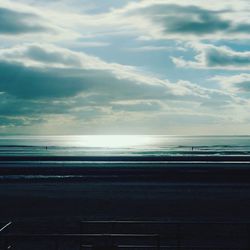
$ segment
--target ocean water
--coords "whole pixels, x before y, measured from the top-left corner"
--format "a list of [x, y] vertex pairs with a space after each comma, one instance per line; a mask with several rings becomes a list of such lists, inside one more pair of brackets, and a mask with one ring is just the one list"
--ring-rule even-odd
[[103, 156], [107, 155], [138, 156], [142, 155], [155, 156], [174, 155], [178, 156], [185, 155], [246, 155], [250, 154], [250, 136], [187, 136], [149, 135], [83, 135], [79, 136], [0, 136], [0, 156], [7, 155], [27, 155], [40, 156], [44, 155], [53, 156]]

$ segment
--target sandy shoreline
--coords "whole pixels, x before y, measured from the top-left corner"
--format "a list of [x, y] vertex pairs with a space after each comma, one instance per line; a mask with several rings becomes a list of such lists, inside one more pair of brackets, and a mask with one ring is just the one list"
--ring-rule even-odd
[[118, 163], [74, 162], [52, 163], [31, 161], [27, 162], [0, 161], [0, 218], [57, 217], [78, 217], [96, 219], [103, 219], [107, 218], [114, 219], [131, 219], [184, 220], [239, 220], [250, 221], [250, 167], [248, 162], [213, 163], [205, 162], [185, 162], [152, 163], [142, 162], [130, 163], [126, 162]]

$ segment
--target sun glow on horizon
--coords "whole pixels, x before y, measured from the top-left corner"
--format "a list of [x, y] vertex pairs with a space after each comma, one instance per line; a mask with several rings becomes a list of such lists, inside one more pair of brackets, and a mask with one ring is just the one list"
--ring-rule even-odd
[[100, 148], [123, 148], [138, 147], [145, 146], [152, 143], [155, 139], [151, 136], [141, 135], [93, 135], [91, 136], [79, 136], [77, 139], [77, 144], [84, 147], [87, 146], [87, 147]]

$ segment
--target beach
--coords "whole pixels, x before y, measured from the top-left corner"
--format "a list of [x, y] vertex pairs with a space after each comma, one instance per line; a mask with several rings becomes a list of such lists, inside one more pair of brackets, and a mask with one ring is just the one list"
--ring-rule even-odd
[[34, 182], [0, 183], [0, 193], [1, 201], [0, 208], [2, 220], [7, 220], [35, 217], [60, 218], [71, 217], [87, 219], [116, 219], [121, 220], [125, 219], [164, 220], [168, 220], [197, 221], [201, 220], [244, 221], [250, 220], [250, 185], [213, 185], [205, 185], [154, 183], [120, 182], [76, 182], [38, 182]]
[[[136, 232], [160, 232], [162, 245], [168, 246], [177, 244], [203, 246], [205, 244], [214, 250], [213, 244], [225, 247], [233, 246], [237, 249], [244, 249], [248, 244], [250, 217], [250, 169], [248, 159], [243, 157], [241, 162], [237, 157], [235, 161], [229, 161], [228, 157], [213, 158], [182, 158], [181, 162], [174, 158], [159, 158], [155, 161], [140, 161], [136, 158], [122, 159], [114, 158], [113, 161], [103, 161], [104, 158], [81, 158], [72, 158], [58, 162], [58, 158], [41, 157], [38, 162], [34, 157], [9, 158], [1, 156], [0, 179], [0, 222], [12, 222], [12, 226], [9, 231], [13, 236], [6, 235], [3, 237], [12, 237], [19, 248], [20, 244], [26, 244], [25, 249], [32, 249], [37, 243], [33, 238], [40, 237], [40, 244], [49, 244], [48, 235], [52, 233], [56, 237], [60, 237], [61, 246], [69, 244], [68, 237], [82, 237], [78, 233], [88, 232], [79, 230], [80, 221], [120, 222], [129, 221], [143, 223], [152, 223], [151, 227], [140, 225]], [[126, 224], [119, 226], [119, 232], [131, 233], [136, 229]], [[91, 227], [91, 233], [96, 232], [107, 233], [109, 229], [96, 225]], [[75, 247], [66, 249], [76, 249], [79, 245], [79, 240], [74, 240]], [[34, 240], [25, 241], [22, 237], [31, 238]], [[65, 237], [59, 235], [66, 232]], [[143, 245], [147, 242], [144, 238]], [[47, 246], [41, 249], [50, 248]]]
[[219, 162], [202, 161], [193, 158], [189, 161], [179, 162], [174, 160], [149, 162], [143, 161], [126, 161], [100, 162], [98, 158], [94, 161], [82, 161], [72, 158], [67, 162], [48, 162], [48, 157], [38, 162], [31, 159], [28, 163], [26, 158], [20, 161], [15, 161], [1, 158], [0, 177], [1, 218], [36, 217], [59, 217], [70, 216], [95, 219], [124, 219], [131, 218], [135, 219], [178, 220], [228, 220], [233, 221], [250, 219], [250, 169], [248, 161], [234, 162], [225, 162], [226, 158], [222, 158]]

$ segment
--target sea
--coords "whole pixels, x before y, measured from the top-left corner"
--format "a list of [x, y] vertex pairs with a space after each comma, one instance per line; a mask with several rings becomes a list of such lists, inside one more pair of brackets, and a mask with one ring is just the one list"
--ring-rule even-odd
[[0, 136], [0, 156], [110, 156], [169, 156], [198, 155], [250, 155], [250, 135], [234, 136], [187, 136], [165, 135], [74, 135], [66, 136]]

